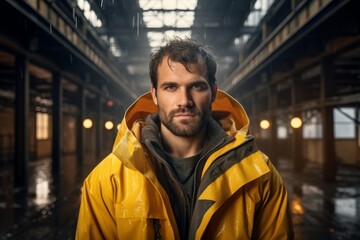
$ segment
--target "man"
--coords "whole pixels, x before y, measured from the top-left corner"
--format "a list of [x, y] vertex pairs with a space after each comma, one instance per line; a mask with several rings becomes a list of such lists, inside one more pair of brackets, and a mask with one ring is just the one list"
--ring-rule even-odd
[[216, 64], [214, 58], [208, 50], [196, 42], [188, 39], [174, 39], [151, 56], [150, 67], [150, 75], [152, 83], [151, 92], [140, 97], [126, 112], [114, 144], [113, 150], [90, 174], [84, 182], [76, 236], [77, 239], [243, 239], [293, 239], [293, 234], [287, 192], [279, 175], [267, 157], [257, 149], [253, 137], [247, 134], [249, 125], [248, 117], [240, 104], [227, 94], [218, 90], [215, 82]]

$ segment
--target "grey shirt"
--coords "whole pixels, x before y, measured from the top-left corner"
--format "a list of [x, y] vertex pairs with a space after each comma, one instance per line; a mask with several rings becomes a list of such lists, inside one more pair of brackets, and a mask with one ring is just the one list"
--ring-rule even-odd
[[194, 184], [195, 178], [194, 180], [195, 167], [201, 156], [201, 152], [196, 155], [191, 157], [185, 158], [180, 158], [172, 156], [168, 154], [166, 154], [166, 160], [170, 165], [175, 173], [176, 176], [178, 180], [182, 185], [189, 199], [192, 199], [194, 192]]

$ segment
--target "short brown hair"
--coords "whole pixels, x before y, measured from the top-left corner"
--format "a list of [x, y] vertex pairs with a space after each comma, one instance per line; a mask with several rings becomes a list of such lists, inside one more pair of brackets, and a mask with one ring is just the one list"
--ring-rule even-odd
[[169, 41], [166, 45], [161, 47], [156, 51], [151, 54], [150, 59], [149, 66], [150, 76], [152, 85], [156, 90], [157, 86], [157, 72], [158, 68], [162, 61], [164, 57], [168, 56], [168, 59], [180, 63], [190, 72], [190, 65], [197, 64], [197, 69], [205, 75], [211, 87], [215, 84], [216, 80], [215, 76], [217, 68], [217, 64], [214, 55], [210, 51], [209, 47], [205, 46], [194, 40], [188, 38], [182, 39], [177, 37]]

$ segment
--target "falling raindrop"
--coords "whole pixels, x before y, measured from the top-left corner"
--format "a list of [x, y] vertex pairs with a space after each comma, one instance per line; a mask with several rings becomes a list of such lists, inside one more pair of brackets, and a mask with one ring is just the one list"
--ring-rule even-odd
[[139, 20], [140, 16], [138, 12], [137, 14], [137, 36], [139, 36], [139, 23], [140, 25]]
[[70, 62], [73, 63], [73, 57], [71, 53], [70, 56]]
[[132, 21], [132, 28], [136, 27], [135, 26], [135, 16], [133, 16]]
[[52, 33], [52, 23], [51, 25], [50, 23], [49, 28], [50, 33]]
[[75, 17], [75, 26], [77, 29], [78, 24], [77, 17]]
[[101, 8], [103, 5], [103, 0], [101, 0]]

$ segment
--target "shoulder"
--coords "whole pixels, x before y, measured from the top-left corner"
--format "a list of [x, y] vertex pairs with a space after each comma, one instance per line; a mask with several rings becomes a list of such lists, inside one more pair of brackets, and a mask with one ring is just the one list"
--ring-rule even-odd
[[95, 166], [85, 179], [84, 182], [84, 187], [90, 189], [98, 189], [96, 188], [103, 189], [109, 189], [113, 187], [114, 181], [117, 182], [120, 176], [121, 169], [123, 168], [123, 165], [121, 161], [115, 155], [111, 153]]

